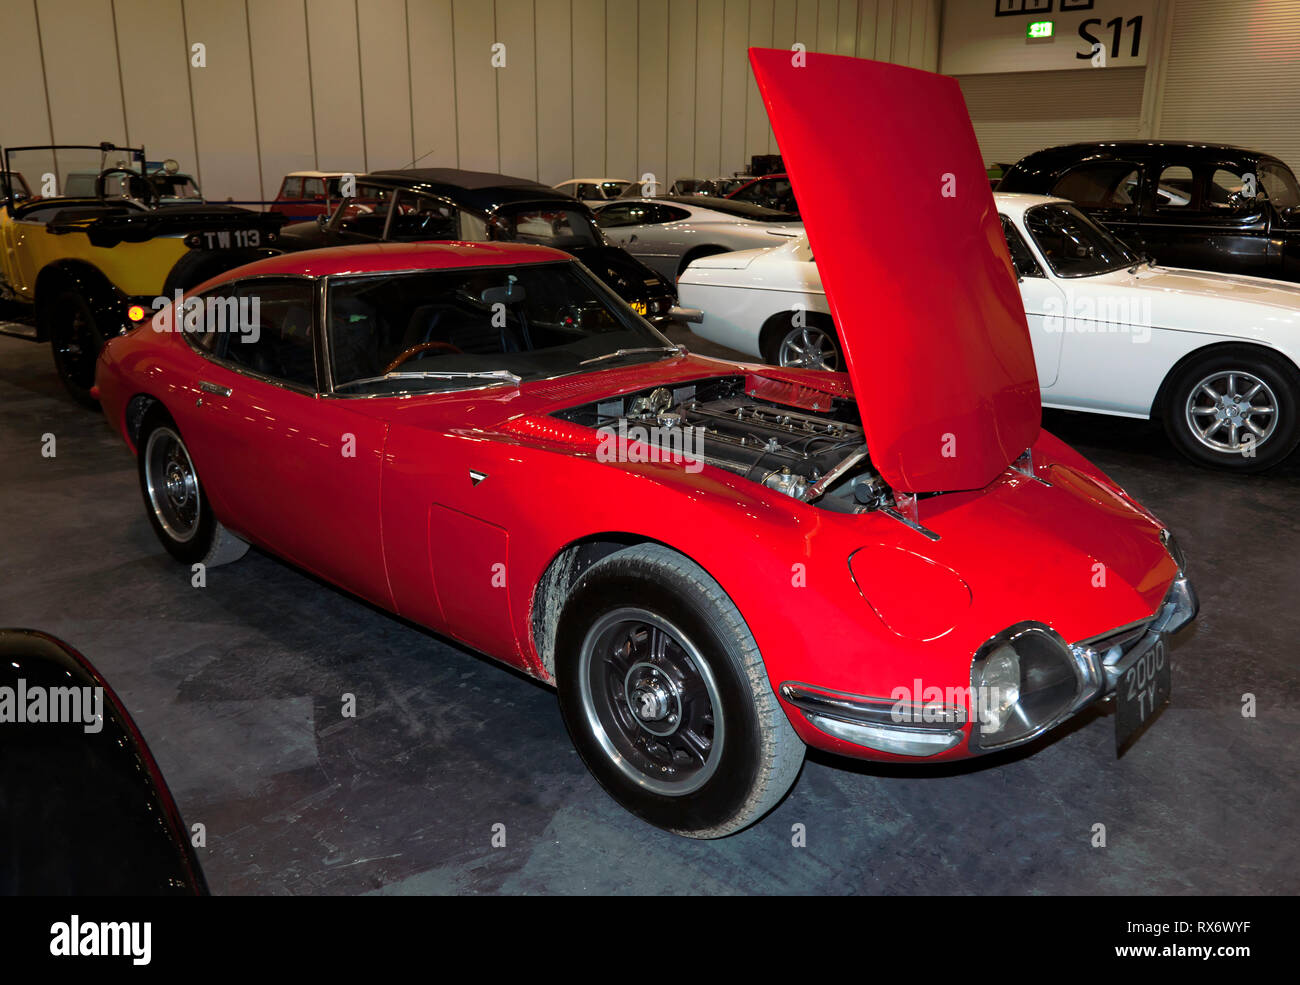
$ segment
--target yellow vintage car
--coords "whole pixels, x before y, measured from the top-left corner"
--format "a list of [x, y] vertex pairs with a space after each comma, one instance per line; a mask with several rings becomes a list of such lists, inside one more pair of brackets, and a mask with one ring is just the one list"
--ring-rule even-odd
[[[0, 297], [28, 307], [39, 341], [50, 341], [58, 374], [74, 398], [91, 406], [96, 359], [103, 342], [151, 314], [167, 299], [231, 268], [277, 253], [281, 216], [226, 205], [164, 201], [155, 182], [145, 173], [145, 150], [103, 143], [96, 145], [55, 145], [6, 148], [0, 165]], [[67, 197], [59, 193], [70, 177], [95, 170], [94, 196]]]

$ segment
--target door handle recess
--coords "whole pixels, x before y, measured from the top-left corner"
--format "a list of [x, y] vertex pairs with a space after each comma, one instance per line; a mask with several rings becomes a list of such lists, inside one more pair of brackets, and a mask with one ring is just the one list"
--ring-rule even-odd
[[232, 393], [231, 388], [207, 381], [199, 381], [199, 388], [203, 391], [225, 397], [229, 397]]

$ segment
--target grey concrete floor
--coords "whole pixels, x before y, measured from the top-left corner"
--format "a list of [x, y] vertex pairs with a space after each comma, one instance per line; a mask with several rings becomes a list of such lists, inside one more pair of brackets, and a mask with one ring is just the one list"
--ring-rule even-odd
[[[946, 770], [880, 768], [818, 754], [810, 757], [794, 790], [766, 820], [736, 836], [710, 844], [685, 840], [646, 826], [618, 808], [586, 772], [564, 733], [552, 692], [453, 644], [375, 610], [262, 553], [212, 572], [202, 590], [162, 552], [145, 520], [133, 462], [100, 417], [71, 403], [55, 378], [47, 346], [0, 337], [0, 625], [43, 628], [84, 651], [118, 690], [159, 760], [187, 822], [204, 824], [208, 842], [200, 853], [212, 889], [219, 894], [484, 893], [933, 893], [1223, 894], [1300, 892], [1300, 680], [1300, 602], [1300, 455], [1273, 475], [1241, 478], [1206, 472], [1181, 461], [1150, 424], [1050, 413], [1046, 425], [1094, 459], [1178, 531], [1203, 601], [1201, 620], [1180, 637], [1173, 654], [1173, 703], [1122, 760], [1115, 759], [1112, 718], [1095, 713], [1028, 749]], [[358, 717], [341, 717], [343, 693], [356, 694]], [[42, 435], [56, 435], [57, 457], [41, 458]], [[1242, 695], [1258, 699], [1258, 717], [1242, 718]], [[1096, 824], [1105, 825], [1106, 847], [1091, 846]], [[795, 824], [806, 830], [806, 848], [791, 844]], [[493, 847], [494, 825], [504, 825], [505, 847]]]

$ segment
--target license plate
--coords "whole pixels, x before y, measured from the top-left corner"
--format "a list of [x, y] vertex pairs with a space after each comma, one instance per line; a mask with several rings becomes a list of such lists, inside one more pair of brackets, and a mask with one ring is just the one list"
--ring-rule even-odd
[[1116, 754], [1122, 753], [1135, 737], [1159, 712], [1170, 701], [1171, 687], [1171, 669], [1167, 645], [1163, 637], [1159, 637], [1153, 645], [1134, 659], [1122, 673], [1116, 691]]
[[262, 245], [262, 235], [259, 229], [239, 229], [233, 230], [202, 231], [192, 235], [191, 240], [197, 248], [209, 250], [255, 248]]
[[645, 316], [647, 313], [647, 304], [643, 301], [633, 301], [629, 303], [631, 307], [638, 315]]

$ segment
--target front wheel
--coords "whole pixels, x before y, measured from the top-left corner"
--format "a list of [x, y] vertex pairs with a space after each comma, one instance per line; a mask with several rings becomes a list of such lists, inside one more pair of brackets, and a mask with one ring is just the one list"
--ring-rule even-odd
[[1264, 471], [1278, 464], [1292, 452], [1300, 440], [1300, 383], [1295, 370], [1282, 358], [1270, 352], [1243, 347], [1220, 349], [1181, 368], [1169, 382], [1162, 410], [1164, 426], [1173, 444], [1185, 455], [1200, 464], [1245, 473]]
[[247, 552], [248, 544], [230, 533], [214, 516], [186, 445], [174, 421], [158, 406], [146, 415], [139, 434], [138, 473], [149, 521], [160, 542], [174, 558], [187, 564], [199, 562], [211, 567], [237, 560]]
[[561, 712], [576, 747], [593, 775], [623, 807], [654, 825], [692, 838], [717, 838], [745, 828], [775, 806], [796, 779], [805, 749], [776, 700], [754, 641], [732, 601], [698, 565], [659, 544], [629, 547], [600, 560], [584, 573], [565, 604], [557, 638], [556, 674]]

